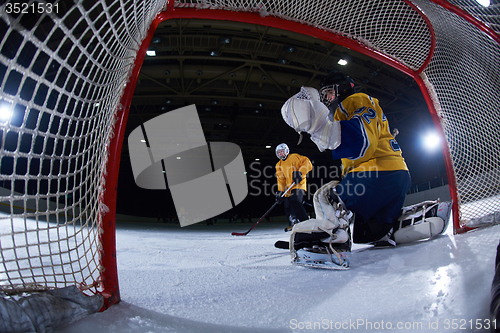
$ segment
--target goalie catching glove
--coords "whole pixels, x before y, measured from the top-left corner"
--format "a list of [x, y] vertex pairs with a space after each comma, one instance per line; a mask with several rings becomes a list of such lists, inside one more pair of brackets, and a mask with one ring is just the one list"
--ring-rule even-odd
[[319, 93], [317, 89], [310, 87], [302, 87], [300, 92], [288, 99], [282, 107], [282, 116], [285, 122], [302, 136], [301, 132], [308, 132], [311, 136], [311, 140], [317, 145], [318, 149], [322, 152], [327, 149], [334, 150], [341, 144], [340, 127], [340, 123], [335, 121], [330, 121], [328, 117], [330, 110], [320, 100]]

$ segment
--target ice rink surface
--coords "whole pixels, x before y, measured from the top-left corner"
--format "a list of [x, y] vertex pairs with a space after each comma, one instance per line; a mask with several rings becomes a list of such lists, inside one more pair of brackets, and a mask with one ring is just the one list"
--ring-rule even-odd
[[460, 235], [453, 235], [450, 224], [446, 233], [432, 240], [390, 249], [366, 249], [355, 245], [351, 261], [351, 269], [347, 271], [335, 271], [292, 266], [289, 251], [273, 248], [276, 240], [288, 240], [289, 234], [283, 231], [284, 223], [262, 222], [246, 236], [232, 236], [231, 232], [246, 232], [254, 223], [220, 224], [209, 226], [197, 224], [183, 228], [173, 224], [146, 224], [120, 223], [117, 227], [117, 250], [118, 272], [122, 302], [103, 312], [89, 316], [59, 331], [71, 333], [182, 332], [489, 332], [487, 325], [491, 326], [489, 308], [491, 283], [493, 278], [496, 250], [500, 237], [500, 225], [483, 228]]

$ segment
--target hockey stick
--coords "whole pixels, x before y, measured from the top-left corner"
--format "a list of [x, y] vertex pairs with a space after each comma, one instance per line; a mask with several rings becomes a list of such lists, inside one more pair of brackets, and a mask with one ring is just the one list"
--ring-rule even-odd
[[[244, 236], [248, 234], [253, 228], [259, 224], [264, 217], [268, 215], [268, 214], [278, 203], [278, 201], [276, 201], [261, 218], [247, 231], [243, 233], [233, 232], [232, 231], [232, 235], [237, 236]], [[295, 185], [295, 182], [293, 182], [290, 186], [281, 196], [282, 197], [284, 197], [287, 192]]]

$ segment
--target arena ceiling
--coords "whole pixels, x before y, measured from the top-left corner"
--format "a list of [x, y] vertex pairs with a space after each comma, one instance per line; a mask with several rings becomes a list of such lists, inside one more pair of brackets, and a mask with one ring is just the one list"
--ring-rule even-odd
[[[128, 134], [142, 123], [159, 115], [186, 105], [196, 105], [207, 141], [226, 141], [240, 145], [247, 166], [258, 158], [262, 166], [275, 164], [277, 160], [274, 151], [276, 145], [283, 142], [287, 143], [292, 151], [306, 155], [318, 165], [332, 163], [329, 153], [320, 153], [311, 141], [305, 136], [302, 144], [297, 147], [298, 135], [282, 121], [280, 110], [283, 103], [303, 86], [318, 87], [320, 80], [329, 72], [337, 70], [349, 75], [354, 79], [357, 90], [378, 98], [392, 128], [398, 128], [403, 134], [397, 139], [416, 135], [419, 131], [417, 122], [425, 121], [425, 126], [433, 126], [428, 109], [419, 87], [412, 78], [387, 65], [341, 46], [315, 38], [275, 28], [237, 22], [191, 19], [166, 20], [158, 26], [149, 49], [155, 52], [155, 56], [146, 56], [140, 74], [131, 107], [125, 137], [120, 178], [130, 180], [131, 174], [127, 143]], [[338, 64], [340, 59], [347, 60], [347, 65]]]
[[[144, 61], [133, 100], [129, 118], [129, 128], [134, 128], [145, 121], [163, 113], [191, 104], [196, 105], [208, 141], [229, 141], [241, 145], [247, 159], [274, 157], [274, 152], [263, 151], [263, 147], [286, 142], [293, 147], [298, 137], [283, 121], [280, 114], [281, 105], [303, 86], [318, 87], [320, 80], [329, 72], [339, 70], [353, 77], [359, 90], [379, 99], [393, 127], [416, 112], [427, 111], [426, 104], [416, 83], [409, 77], [392, 68], [346, 48], [314, 38], [282, 30], [237, 22], [186, 19], [165, 21], [159, 25], [149, 49], [156, 52], [156, 56], [147, 56]], [[340, 58], [349, 62], [344, 67], [338, 64]]]

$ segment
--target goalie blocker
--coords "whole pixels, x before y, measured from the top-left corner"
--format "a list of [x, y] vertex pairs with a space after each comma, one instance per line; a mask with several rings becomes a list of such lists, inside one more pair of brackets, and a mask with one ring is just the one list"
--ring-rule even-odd
[[[344, 208], [342, 202], [336, 202], [330, 198], [330, 191], [338, 183], [334, 181], [324, 185], [316, 192], [313, 200], [317, 219], [308, 220], [294, 225], [290, 237], [289, 248], [293, 265], [305, 266], [339, 270], [349, 270], [351, 254], [351, 243], [350, 226], [354, 221], [354, 214]], [[436, 201], [427, 201], [403, 208], [402, 213], [394, 227], [395, 231], [392, 237], [396, 244], [403, 244], [428, 239], [443, 233], [447, 227], [451, 210], [451, 202]]]

